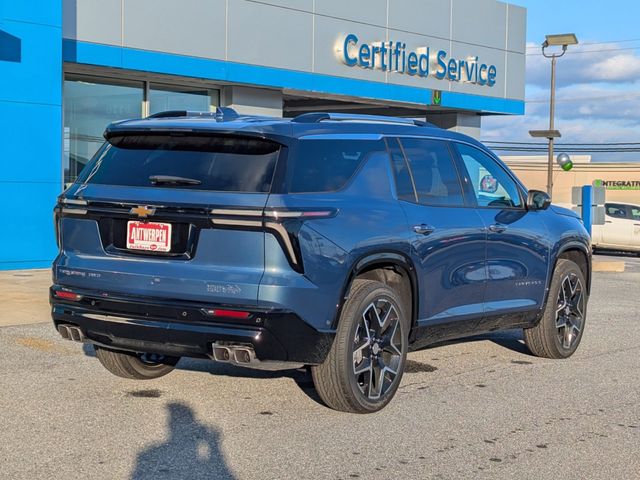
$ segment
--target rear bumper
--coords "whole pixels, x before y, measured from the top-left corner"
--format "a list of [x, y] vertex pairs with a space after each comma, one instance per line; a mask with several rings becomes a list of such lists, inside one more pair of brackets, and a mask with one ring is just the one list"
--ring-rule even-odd
[[318, 364], [323, 362], [332, 345], [334, 333], [317, 331], [292, 312], [258, 310], [254, 307], [232, 306], [234, 310], [250, 311], [248, 318], [210, 317], [204, 310], [215, 308], [231, 308], [226, 306], [117, 295], [107, 293], [72, 289], [82, 298], [78, 301], [64, 300], [54, 296], [54, 292], [62, 287], [53, 285], [50, 292], [53, 322], [56, 328], [62, 324], [72, 325], [80, 328], [85, 341], [109, 348], [135, 352], [151, 352], [167, 355], [206, 358], [213, 358], [212, 346], [213, 342], [252, 345], [259, 360]]

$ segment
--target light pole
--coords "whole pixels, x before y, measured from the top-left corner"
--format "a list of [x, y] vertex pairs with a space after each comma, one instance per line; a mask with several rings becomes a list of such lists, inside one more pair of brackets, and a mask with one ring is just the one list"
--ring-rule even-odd
[[[553, 183], [553, 167], [554, 145], [554, 139], [561, 136], [559, 131], [554, 129], [555, 101], [555, 72], [557, 59], [564, 55], [569, 45], [575, 45], [579, 43], [575, 34], [571, 33], [569, 34], [547, 35], [542, 45], [542, 54], [547, 58], [552, 58], [551, 67], [550, 104], [549, 123], [549, 129], [545, 130], [531, 131], [529, 132], [532, 137], [543, 137], [548, 139], [548, 150], [547, 193], [552, 197]], [[559, 53], [555, 53], [549, 54], [545, 49], [551, 46], [561, 46], [563, 50]]]

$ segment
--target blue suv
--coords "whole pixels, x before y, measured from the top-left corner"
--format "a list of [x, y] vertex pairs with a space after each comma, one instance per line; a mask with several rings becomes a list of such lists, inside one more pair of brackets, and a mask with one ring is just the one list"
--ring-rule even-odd
[[183, 355], [263, 369], [309, 368], [321, 399], [333, 409], [361, 413], [378, 411], [392, 399], [400, 383], [408, 351], [446, 340], [503, 329], [521, 328], [531, 353], [552, 359], [572, 356], [583, 335], [591, 275], [590, 238], [577, 215], [551, 204], [546, 192], [527, 190], [493, 153], [476, 140], [414, 120], [372, 116], [311, 113], [288, 119], [242, 116], [227, 108], [208, 113], [174, 111], [108, 125], [104, 144], [71, 187], [60, 196], [54, 215], [60, 252], [54, 263], [50, 297], [54, 325], [63, 338], [94, 344], [98, 360], [111, 372], [125, 378], [148, 379], [168, 374]]

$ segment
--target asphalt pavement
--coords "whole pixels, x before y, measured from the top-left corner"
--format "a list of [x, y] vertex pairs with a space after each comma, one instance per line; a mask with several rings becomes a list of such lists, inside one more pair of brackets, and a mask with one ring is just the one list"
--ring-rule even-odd
[[196, 360], [181, 360], [177, 370], [162, 379], [142, 382], [115, 378], [100, 366], [90, 347], [62, 340], [48, 322], [0, 327], [0, 478], [15, 479], [160, 479], [164, 478], [251, 479], [422, 479], [509, 478], [530, 479], [640, 479], [640, 261], [630, 257], [625, 274], [596, 273], [584, 339], [575, 357], [561, 362], [529, 356], [517, 331], [486, 335], [409, 354], [408, 370], [393, 403], [375, 415], [354, 415], [335, 412], [320, 404], [307, 372], [265, 373]]

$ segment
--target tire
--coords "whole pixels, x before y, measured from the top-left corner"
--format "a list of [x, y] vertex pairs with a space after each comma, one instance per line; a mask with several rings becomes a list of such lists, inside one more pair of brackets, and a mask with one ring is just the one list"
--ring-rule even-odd
[[394, 290], [382, 283], [376, 281], [356, 279], [352, 285], [347, 299], [343, 307], [333, 345], [324, 363], [311, 368], [312, 376], [317, 392], [326, 405], [335, 410], [353, 413], [370, 413], [380, 410], [390, 402], [396, 392], [401, 380], [406, 360], [410, 319], [403, 311], [401, 299]]
[[156, 356], [151, 359], [147, 358], [147, 354], [138, 354], [107, 349], [103, 347], [95, 346], [96, 355], [101, 364], [110, 372], [116, 376], [129, 379], [144, 380], [159, 378], [171, 372], [179, 360], [179, 357]]
[[578, 265], [568, 259], [559, 259], [555, 268], [544, 312], [541, 321], [535, 326], [524, 330], [524, 337], [525, 343], [533, 355], [544, 358], [561, 359], [570, 357], [579, 346], [584, 330], [586, 319], [588, 296], [584, 276]]

